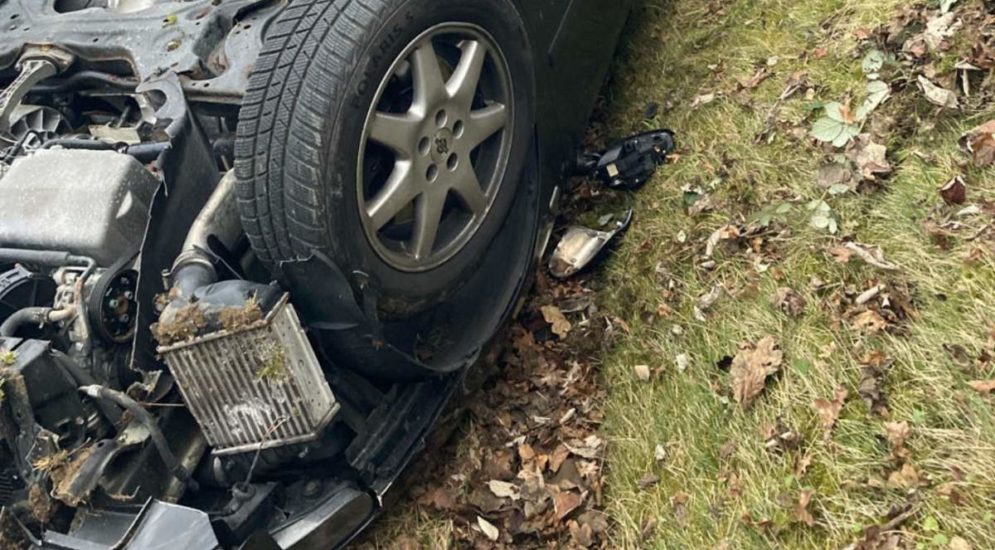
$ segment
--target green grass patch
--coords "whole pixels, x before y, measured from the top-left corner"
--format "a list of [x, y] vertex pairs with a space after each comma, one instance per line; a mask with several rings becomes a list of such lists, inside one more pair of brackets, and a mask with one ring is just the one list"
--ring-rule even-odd
[[[973, 359], [987, 346], [995, 309], [995, 273], [990, 252], [966, 261], [980, 244], [957, 236], [948, 248], [938, 247], [923, 226], [929, 215], [952, 217], [936, 189], [957, 173], [967, 175], [971, 202], [995, 199], [992, 172], [967, 167], [956, 142], [962, 132], [991, 118], [992, 111], [958, 116], [939, 113], [910, 87], [900, 91], [873, 116], [866, 129], [883, 128], [894, 172], [878, 191], [829, 197], [816, 186], [817, 171], [827, 154], [795, 129], [812, 127], [811, 102], [859, 100], [865, 84], [858, 36], [890, 20], [903, 2], [859, 0], [800, 2], [764, 0], [729, 2], [656, 2], [633, 29], [610, 93], [608, 134], [620, 135], [662, 122], [677, 131], [682, 155], [635, 198], [637, 220], [604, 277], [605, 307], [631, 324], [632, 334], [606, 357], [609, 512], [617, 523], [616, 547], [706, 548], [726, 543], [728, 548], [840, 548], [855, 540], [864, 527], [880, 523], [892, 509], [911, 504], [917, 512], [903, 525], [909, 539], [927, 549], [959, 535], [978, 548], [995, 547], [991, 512], [995, 473], [995, 430], [991, 403], [968, 388], [967, 381], [992, 375], [955, 360], [944, 346], [967, 350]], [[728, 397], [728, 375], [719, 366], [743, 341], [754, 342], [767, 333], [779, 338], [786, 363], [751, 410], [743, 411]], [[829, 299], [834, 290], [864, 290], [879, 280], [911, 301], [913, 316], [894, 331], [867, 337], [843, 322]], [[716, 255], [715, 267], [702, 268], [702, 242], [720, 225], [742, 221], [766, 208], [785, 202], [793, 205], [766, 240], [765, 261], [742, 251]], [[901, 271], [886, 274], [858, 262], [838, 265], [828, 253], [839, 239], [810, 226], [806, 202], [822, 198], [833, 206], [845, 235], [880, 248]], [[861, 355], [877, 349], [893, 360], [883, 382], [891, 419], [874, 416], [858, 395]], [[884, 421], [908, 421], [913, 431], [907, 446], [921, 483], [915, 490], [890, 487], [886, 478], [897, 468], [884, 429]], [[830, 437], [825, 437], [812, 402], [831, 397], [838, 386], [851, 394]], [[791, 318], [771, 306], [769, 296], [780, 287], [794, 288], [808, 303], [800, 318]], [[716, 206], [710, 213], [688, 216], [681, 189], [687, 185], [706, 190]], [[785, 452], [772, 450], [762, 432], [779, 424], [797, 434], [801, 442]], [[701, 320], [693, 313], [696, 299], [718, 283], [731, 290]], [[813, 98], [797, 93], [774, 110], [790, 77], [804, 70]], [[666, 367], [663, 376], [647, 385], [632, 378], [632, 365], [643, 363]], [[813, 525], [801, 521], [796, 506], [802, 491], [812, 491]], [[677, 289], [670, 317], [649, 316], [670, 289]], [[773, 74], [756, 88], [743, 90], [741, 83], [764, 66]], [[657, 122], [641, 118], [648, 102], [663, 105]], [[985, 219], [967, 215], [961, 235], [970, 235]], [[642, 490], [637, 482], [650, 471], [660, 477], [660, 483]], [[668, 458], [658, 465], [652, 454], [657, 443], [668, 448]], [[755, 139], [773, 117], [775, 129], [770, 140]], [[692, 359], [686, 372], [674, 368], [679, 353]], [[694, 97], [715, 93], [716, 100], [692, 108]], [[813, 277], [826, 283], [822, 290], [813, 290]], [[674, 508], [687, 494], [686, 511]]]

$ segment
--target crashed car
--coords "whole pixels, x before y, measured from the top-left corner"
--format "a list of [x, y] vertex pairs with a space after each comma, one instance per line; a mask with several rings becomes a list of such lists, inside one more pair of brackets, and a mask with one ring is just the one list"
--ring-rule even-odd
[[345, 544], [377, 516], [387, 492], [421, 444], [466, 371], [514, 310], [549, 237], [554, 206], [631, 6], [623, 0], [0, 0], [0, 541], [0, 547], [141, 548], [170, 544], [178, 548], [328, 548]]

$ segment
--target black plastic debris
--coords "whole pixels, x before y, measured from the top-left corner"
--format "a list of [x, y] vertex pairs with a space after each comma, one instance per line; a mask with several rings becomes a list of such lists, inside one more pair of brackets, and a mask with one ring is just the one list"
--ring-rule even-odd
[[673, 131], [660, 129], [631, 136], [617, 143], [601, 153], [588, 153], [581, 156], [578, 166], [580, 173], [594, 176], [612, 189], [638, 190], [652, 177], [658, 167], [666, 161], [667, 156], [673, 152], [676, 146]]

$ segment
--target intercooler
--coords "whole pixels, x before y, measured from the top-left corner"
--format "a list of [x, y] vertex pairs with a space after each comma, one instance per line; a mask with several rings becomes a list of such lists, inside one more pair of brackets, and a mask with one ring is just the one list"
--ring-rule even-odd
[[318, 438], [339, 408], [295, 311], [285, 295], [266, 318], [242, 328], [222, 331], [158, 349], [171, 370], [192, 413], [202, 428], [209, 444], [221, 455], [253, 451], [310, 441]]

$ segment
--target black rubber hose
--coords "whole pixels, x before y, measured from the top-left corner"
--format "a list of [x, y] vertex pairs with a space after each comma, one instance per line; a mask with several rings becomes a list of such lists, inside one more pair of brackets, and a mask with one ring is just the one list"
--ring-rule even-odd
[[49, 149], [56, 146], [68, 149], [103, 150], [117, 150], [113, 144], [106, 142], [97, 140], [81, 138], [53, 138], [41, 145], [40, 149]]
[[16, 263], [19, 262], [40, 265], [47, 267], [80, 266], [88, 266], [95, 263], [93, 259], [83, 256], [77, 256], [67, 252], [46, 250], [33, 250], [13, 248], [0, 248], [0, 262]]
[[41, 307], [29, 307], [18, 310], [5, 320], [0, 327], [0, 337], [12, 337], [16, 334], [17, 330], [26, 325], [40, 325], [47, 322], [48, 315], [52, 310], [51, 308]]
[[150, 142], [137, 144], [127, 146], [124, 150], [125, 153], [135, 158], [140, 162], [145, 163], [149, 163], [157, 160], [160, 154], [170, 146], [170, 142]]
[[[80, 367], [75, 361], [71, 360], [59, 363], [65, 368], [76, 383], [78, 387], [93, 386], [99, 385], [89, 372]], [[122, 417], [122, 408], [109, 400], [97, 400], [96, 405], [111, 424], [117, 427]]]
[[187, 484], [188, 488], [196, 491], [199, 487], [196, 481], [192, 478], [191, 474], [179, 461], [173, 453], [166, 439], [155, 418], [137, 402], [130, 397], [123, 393], [103, 386], [91, 385], [79, 388], [81, 392], [95, 399], [104, 399], [112, 402], [122, 407], [129, 412], [148, 429], [153, 443], [165, 465], [176, 478]]
[[218, 281], [217, 272], [204, 264], [196, 263], [188, 263], [180, 265], [171, 276], [172, 282], [172, 288], [176, 290], [175, 298], [172, 302], [173, 307], [182, 308], [191, 302], [195, 291]]
[[40, 149], [50, 149], [54, 147], [60, 147], [64, 149], [74, 149], [102, 151], [114, 151], [135, 157], [138, 161], [146, 163], [155, 161], [162, 152], [169, 146], [169, 142], [153, 142], [128, 145], [121, 144], [117, 145], [104, 141], [82, 138], [69, 138], [64, 137], [50, 139], [41, 145]]

